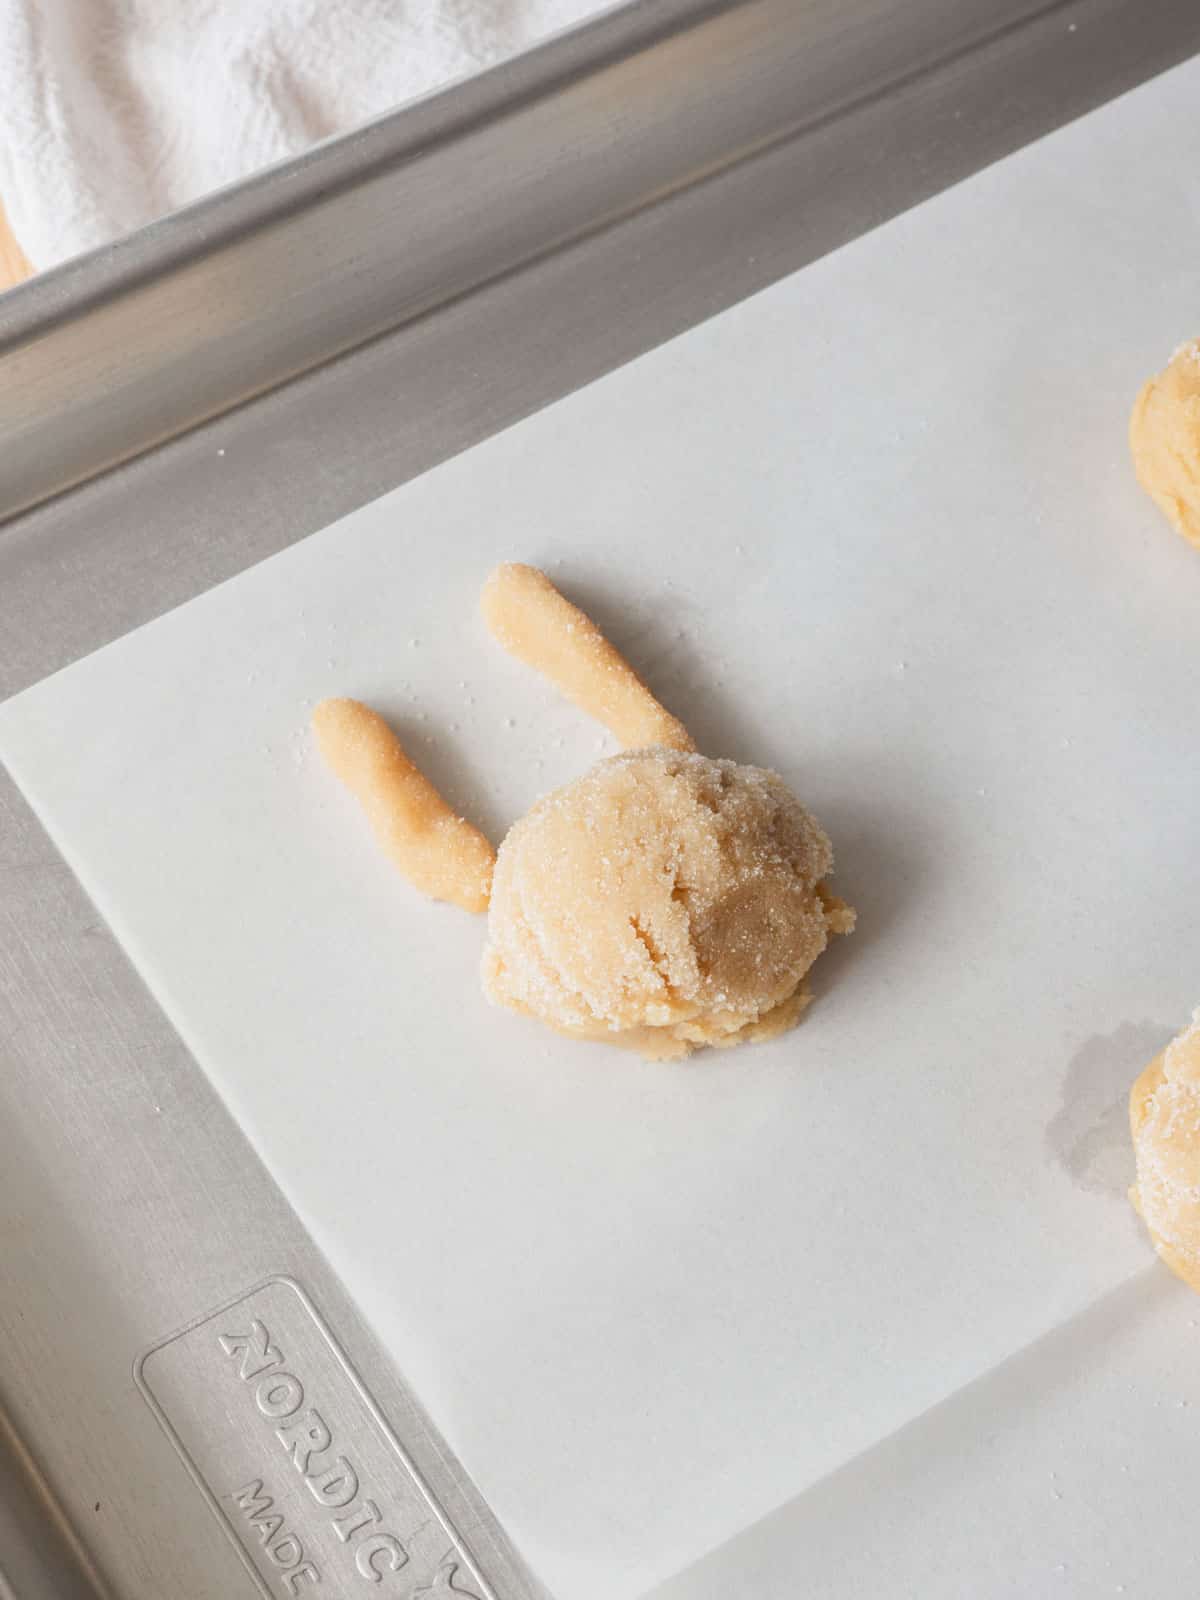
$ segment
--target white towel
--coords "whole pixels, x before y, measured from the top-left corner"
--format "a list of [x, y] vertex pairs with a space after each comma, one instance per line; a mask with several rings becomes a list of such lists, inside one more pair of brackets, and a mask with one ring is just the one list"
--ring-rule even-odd
[[606, 0], [0, 0], [0, 198], [16, 238], [35, 267], [42, 269], [127, 232], [209, 192], [464, 74], [478, 70], [601, 8]]

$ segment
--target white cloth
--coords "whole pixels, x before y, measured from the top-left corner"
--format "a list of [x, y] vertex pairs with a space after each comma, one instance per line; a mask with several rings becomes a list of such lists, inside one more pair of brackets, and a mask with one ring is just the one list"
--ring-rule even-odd
[[499, 60], [603, 7], [604, 0], [0, 0], [0, 196], [14, 234], [35, 267], [42, 269], [113, 238], [334, 133], [346, 130], [413, 97]]

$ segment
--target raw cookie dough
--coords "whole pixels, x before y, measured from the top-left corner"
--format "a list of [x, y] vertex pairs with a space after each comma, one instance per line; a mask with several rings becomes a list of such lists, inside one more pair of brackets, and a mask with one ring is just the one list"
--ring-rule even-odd
[[1130, 442], [1138, 479], [1175, 528], [1194, 544], [1200, 545], [1200, 339], [1180, 346], [1165, 369], [1145, 384], [1135, 403], [1130, 424]]
[[698, 755], [686, 728], [665, 709], [598, 629], [535, 568], [509, 563], [494, 571], [482, 596], [484, 615], [500, 643], [540, 671], [631, 748], [538, 802], [510, 831], [497, 856], [481, 833], [454, 812], [409, 758], [382, 718], [358, 701], [332, 698], [318, 705], [313, 721], [322, 755], [364, 808], [384, 851], [419, 890], [489, 916], [482, 982], [489, 998], [571, 1035], [607, 1039], [654, 1058], [683, 1057], [696, 1047], [768, 1039], [795, 1025], [809, 1000], [804, 976], [833, 933], [850, 933], [856, 915], [821, 882], [832, 868], [832, 849], [825, 833], [775, 773]]
[[487, 909], [495, 852], [490, 842], [466, 820], [456, 815], [422, 772], [413, 764], [384, 720], [368, 707], [352, 699], [328, 699], [318, 703], [312, 720], [322, 757], [363, 806], [381, 848], [416, 888], [435, 899], [451, 902], [470, 912], [482, 913]]
[[493, 884], [482, 979], [488, 997], [566, 1033], [628, 1045], [652, 1058], [681, 1057], [700, 1045], [727, 1045], [774, 1036], [795, 1024], [809, 999], [803, 978], [833, 931], [850, 931], [854, 913], [821, 886], [834, 858], [824, 831], [777, 775], [766, 770], [661, 747], [627, 752], [602, 762], [575, 782], [544, 797], [509, 833], [499, 851]]
[[626, 749], [658, 746], [691, 751], [696, 747], [685, 727], [656, 700], [652, 693], [587, 615], [565, 598], [539, 569], [516, 562], [497, 566], [488, 579], [480, 602], [484, 617], [496, 640], [511, 653], [543, 674], [584, 711], [606, 725]]
[[1137, 1184], [1130, 1191], [1130, 1199], [1146, 1223], [1160, 1258], [1191, 1287], [1200, 1292], [1200, 1009], [1191, 1023], [1145, 1070], [1133, 1086], [1130, 1098], [1130, 1119], [1137, 1166]]

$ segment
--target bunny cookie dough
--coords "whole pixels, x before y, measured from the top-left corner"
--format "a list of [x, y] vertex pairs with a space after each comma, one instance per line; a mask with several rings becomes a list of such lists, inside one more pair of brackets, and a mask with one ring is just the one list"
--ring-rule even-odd
[[1160, 1258], [1192, 1288], [1200, 1292], [1200, 1009], [1189, 1026], [1144, 1071], [1133, 1086], [1130, 1098], [1130, 1118], [1138, 1180], [1129, 1197], [1145, 1222]]
[[1200, 547], [1200, 339], [1181, 345], [1165, 369], [1145, 383], [1136, 400], [1130, 422], [1130, 443], [1138, 480], [1179, 533]]
[[496, 856], [478, 831], [452, 813], [374, 712], [351, 701], [323, 701], [313, 719], [324, 758], [361, 801], [386, 852], [418, 889], [471, 910], [489, 910], [482, 985], [490, 999], [565, 1033], [635, 1048], [650, 1059], [682, 1057], [701, 1045], [721, 1046], [772, 1037], [795, 1025], [809, 1000], [805, 976], [832, 934], [852, 931], [855, 913], [824, 888], [834, 857], [822, 828], [774, 772], [699, 755], [683, 725], [665, 710], [597, 628], [535, 568], [505, 564], [487, 580], [483, 611], [496, 638], [614, 732], [627, 749], [541, 800], [510, 831]]

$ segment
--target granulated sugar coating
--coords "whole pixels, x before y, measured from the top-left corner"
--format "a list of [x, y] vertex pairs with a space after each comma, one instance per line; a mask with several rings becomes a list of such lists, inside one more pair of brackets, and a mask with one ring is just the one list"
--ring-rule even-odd
[[1161, 1258], [1179, 1277], [1200, 1292], [1200, 1009], [1189, 1025], [1140, 1076], [1131, 1092], [1130, 1113], [1137, 1168], [1137, 1184], [1130, 1192], [1131, 1200], [1144, 1219]]
[[773, 1036], [794, 1025], [809, 999], [803, 978], [832, 933], [850, 931], [854, 913], [823, 890], [822, 881], [832, 868], [832, 849], [824, 831], [776, 774], [759, 768], [655, 746], [602, 761], [577, 781], [546, 796], [513, 827], [499, 850], [492, 890], [482, 981], [489, 998], [567, 1033], [628, 1045], [653, 1058], [682, 1057], [698, 1046], [731, 1044]]

